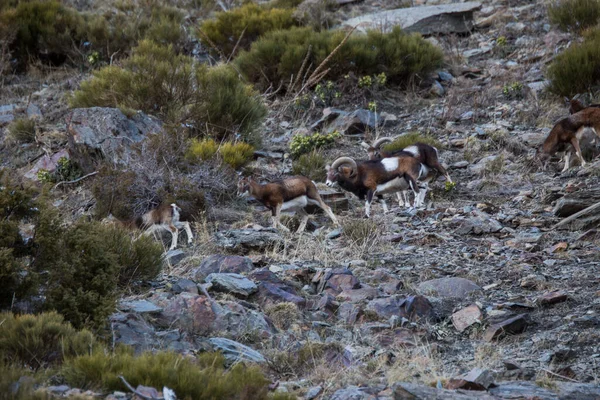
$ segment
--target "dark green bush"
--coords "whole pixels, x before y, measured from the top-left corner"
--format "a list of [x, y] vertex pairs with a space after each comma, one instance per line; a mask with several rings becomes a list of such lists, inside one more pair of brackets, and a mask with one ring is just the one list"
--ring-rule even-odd
[[600, 18], [600, 1], [596, 0], [555, 0], [549, 5], [548, 12], [550, 21], [564, 31], [580, 32], [590, 27], [597, 25]]
[[439, 141], [433, 137], [428, 135], [423, 135], [417, 132], [409, 132], [411, 133], [404, 134], [398, 137], [392, 142], [383, 146], [383, 149], [388, 152], [393, 152], [401, 150], [418, 142], [428, 144], [440, 150], [443, 146]]
[[[439, 66], [443, 60], [443, 54], [441, 50], [427, 42], [419, 34], [407, 34], [397, 27], [387, 34], [376, 31], [370, 31], [366, 35], [355, 33], [347, 41], [329, 60], [327, 66], [330, 70], [327, 76], [331, 79], [337, 79], [350, 72], [360, 75], [372, 75], [385, 72], [388, 82], [405, 84], [414, 79], [422, 77]], [[251, 81], [256, 83], [262, 90], [272, 85], [289, 84], [291, 78], [297, 75], [304, 60], [314, 68], [322, 63], [342, 41], [345, 35], [342, 31], [318, 33], [309, 28], [293, 28], [289, 30], [270, 32], [252, 44], [251, 49], [240, 54], [235, 61], [239, 69]]]
[[250, 44], [258, 38], [266, 33], [271, 31], [288, 29], [297, 24], [292, 17], [292, 9], [282, 9], [261, 7], [253, 3], [249, 3], [241, 7], [225, 12], [217, 13], [214, 19], [207, 20], [202, 23], [198, 31], [198, 36], [200, 40], [206, 41], [208, 46], [216, 46], [226, 57], [230, 57], [238, 44], [236, 51], [249, 48]]
[[551, 92], [563, 96], [571, 97], [578, 93], [583, 93], [591, 90], [600, 83], [600, 28], [590, 32], [583, 43], [573, 45], [555, 57], [553, 61], [548, 68], [547, 73], [551, 83], [549, 88]]
[[208, 69], [205, 65], [194, 63], [191, 57], [176, 54], [172, 46], [162, 46], [149, 41], [142, 41], [138, 47], [134, 49], [132, 56], [123, 62], [123, 67], [109, 66], [93, 73], [92, 79], [82, 82], [80, 90], [76, 91], [70, 100], [71, 107], [89, 107], [96, 106], [138, 109], [150, 114], [154, 114], [164, 119], [167, 123], [190, 124], [195, 132], [208, 132], [219, 138], [238, 132], [247, 137], [261, 122], [266, 113], [266, 109], [262, 101], [252, 89], [242, 82], [230, 67], [222, 66]]
[[123, 375], [128, 382], [134, 386], [141, 385], [156, 387], [166, 386], [174, 390], [180, 399], [268, 399], [267, 390], [268, 381], [257, 367], [248, 367], [239, 363], [229, 370], [224, 370], [224, 357], [217, 353], [200, 354], [195, 363], [192, 359], [170, 352], [145, 353], [135, 357], [131, 348], [119, 347], [113, 355], [100, 352], [75, 358], [67, 362], [62, 372], [67, 383], [76, 387], [107, 390], [109, 391], [122, 390], [123, 385], [118, 376]]
[[96, 345], [96, 340], [90, 332], [85, 330], [79, 331], [73, 328], [69, 323], [65, 322], [63, 316], [53, 312], [36, 315], [15, 315], [11, 313], [0, 313], [0, 357], [0, 361], [36, 370], [40, 368], [62, 363], [66, 358], [89, 353]]
[[298, 159], [294, 160], [292, 170], [294, 175], [300, 175], [305, 176], [314, 181], [324, 181], [326, 173], [325, 170], [326, 162], [323, 156], [315, 150], [314, 150], [309, 153], [301, 155]]
[[58, 64], [64, 62], [70, 56], [76, 54], [76, 48], [84, 38], [82, 30], [85, 22], [78, 12], [54, 0], [46, 1], [19, 1], [15, 8], [8, 8], [0, 13], [0, 25], [5, 25], [9, 30], [17, 32], [11, 47], [14, 55], [22, 62], [26, 62], [29, 57], [47, 57], [47, 61]]
[[103, 327], [109, 314], [113, 312], [119, 292], [119, 288], [131, 282], [135, 282], [141, 279], [153, 279], [161, 269], [162, 248], [149, 237], [141, 237], [135, 241], [123, 230], [118, 227], [94, 222], [80, 222], [66, 229], [59, 238], [60, 256], [55, 254], [49, 276], [47, 294], [47, 307], [56, 310], [77, 328], [85, 327], [98, 328]]

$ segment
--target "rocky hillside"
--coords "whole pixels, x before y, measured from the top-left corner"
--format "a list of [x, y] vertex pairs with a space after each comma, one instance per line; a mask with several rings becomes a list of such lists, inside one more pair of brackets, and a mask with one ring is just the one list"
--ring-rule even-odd
[[[0, 225], [0, 274], [8, 294], [0, 296], [1, 387], [9, 398], [170, 398], [168, 387], [180, 398], [428, 399], [600, 399], [600, 272], [597, 210], [569, 220], [564, 219], [599, 202], [600, 148], [592, 135], [581, 140], [588, 165], [563, 171], [557, 156], [543, 169], [536, 152], [556, 121], [570, 114], [562, 95], [582, 94], [583, 103], [591, 103], [597, 81], [582, 91], [561, 81], [559, 57], [597, 40], [580, 15], [577, 24], [550, 22], [547, 2], [487, 0], [481, 2], [341, 0], [326, 2], [306, 0], [240, 6], [234, 2], [171, 2], [170, 7], [137, 3], [66, 1], [60, 4], [82, 27], [65, 48], [47, 38], [26, 46], [1, 29], [0, 75], [0, 213], [7, 225]], [[398, 136], [434, 143], [455, 185], [440, 178], [431, 183], [424, 209], [394, 207], [387, 213], [375, 202], [370, 219], [364, 218], [364, 203], [352, 194], [325, 186], [325, 166], [340, 156], [367, 159], [360, 142]], [[256, 201], [236, 198], [237, 172], [264, 182], [295, 174], [309, 175], [341, 222], [338, 227], [317, 210], [302, 235], [270, 228], [270, 212]], [[168, 251], [170, 235], [163, 235], [163, 247], [111, 225], [104, 217], [132, 218], [173, 200], [182, 207], [181, 219], [192, 222], [193, 241], [182, 232], [177, 249]], [[17, 3], [0, 7], [0, 22], [21, 15]], [[125, 22], [135, 13], [140, 21], [129, 44]], [[29, 335], [51, 343], [71, 343], [55, 349], [22, 338]], [[290, 214], [281, 219], [293, 232], [299, 219]], [[98, 34], [104, 23], [106, 48], [96, 46]], [[120, 37], [110, 30], [124, 23]], [[387, 32], [363, 36], [370, 28]], [[244, 13], [242, 29], [234, 12]], [[273, 18], [275, 34], [264, 27]]]

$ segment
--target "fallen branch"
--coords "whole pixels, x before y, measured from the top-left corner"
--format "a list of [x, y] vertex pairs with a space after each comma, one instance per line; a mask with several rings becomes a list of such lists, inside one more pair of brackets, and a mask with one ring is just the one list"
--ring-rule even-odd
[[139, 392], [130, 385], [122, 375], [119, 375], [120, 380], [125, 384], [130, 391], [141, 398], [145, 400], [165, 400], [164, 397], [150, 397], [143, 394]]
[[598, 202], [566, 218], [553, 226], [551, 229], [555, 229], [559, 227], [567, 224], [583, 215], [588, 214], [593, 211], [600, 208], [600, 202]]
[[581, 383], [581, 382], [571, 378], [565, 376], [551, 371], [547, 369], [542, 368], [543, 371], [550, 374], [575, 383]]
[[70, 181], [63, 181], [59, 182], [54, 186], [52, 190], [54, 190], [58, 187], [63, 184], [71, 184], [76, 183], [82, 180], [95, 175], [98, 174], [98, 171], [94, 171], [94, 172], [88, 174], [74, 180]]

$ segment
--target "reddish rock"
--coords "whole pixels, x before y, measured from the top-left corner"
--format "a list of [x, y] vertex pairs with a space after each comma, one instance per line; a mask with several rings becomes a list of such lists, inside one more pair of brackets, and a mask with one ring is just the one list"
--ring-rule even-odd
[[360, 302], [366, 300], [370, 300], [374, 298], [378, 295], [378, 290], [369, 286], [363, 285], [363, 287], [356, 289], [345, 290], [336, 297], [337, 300], [342, 301], [348, 301], [354, 303]]
[[537, 302], [541, 305], [547, 306], [550, 305], [566, 301], [568, 298], [568, 294], [564, 291], [558, 290], [560, 291], [555, 291], [546, 293], [539, 297], [538, 296]]
[[481, 322], [483, 315], [480, 309], [477, 305], [473, 304], [454, 313], [451, 318], [454, 326], [459, 332], [462, 332], [470, 326], [477, 322]]
[[560, 242], [546, 249], [547, 252], [551, 254], [567, 250], [568, 246], [568, 243], [564, 242]]
[[171, 298], [165, 306], [163, 311], [160, 317], [167, 326], [174, 326], [179, 328], [190, 334], [197, 335], [207, 335], [210, 331], [210, 327], [216, 318], [211, 306], [211, 303], [207, 297], [185, 292]]
[[403, 317], [412, 320], [417, 320], [423, 318], [429, 319], [434, 318], [435, 314], [432, 306], [428, 299], [423, 296], [410, 296], [404, 299], [393, 296], [391, 297], [374, 299], [367, 304], [366, 309], [375, 313], [381, 318], [389, 318], [393, 316]]
[[490, 326], [486, 331], [483, 338], [487, 341], [491, 341], [500, 339], [507, 334], [517, 334], [523, 332], [526, 328], [528, 324], [526, 317], [526, 314], [521, 314], [511, 318], [510, 318], [494, 325]]
[[290, 286], [280, 279], [272, 272], [267, 269], [263, 269], [261, 270], [256, 270], [249, 274], [249, 278], [255, 281], [258, 286], [258, 292], [255, 296], [257, 297], [259, 303], [262, 307], [281, 302], [291, 302], [302, 308], [306, 305], [306, 301], [303, 297], [299, 296], [294, 288]]
[[456, 390], [456, 389], [473, 390], [486, 390], [493, 384], [494, 380], [493, 374], [488, 370], [477, 368], [475, 368], [465, 375], [461, 377], [450, 380], [446, 386], [447, 389], [451, 389]]

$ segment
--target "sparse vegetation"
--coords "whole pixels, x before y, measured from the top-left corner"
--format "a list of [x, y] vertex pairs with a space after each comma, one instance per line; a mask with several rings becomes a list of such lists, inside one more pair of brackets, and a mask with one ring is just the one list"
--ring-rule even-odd
[[194, 63], [191, 57], [177, 54], [172, 46], [162, 46], [149, 41], [142, 41], [130, 57], [123, 62], [123, 67], [109, 66], [95, 72], [91, 79], [82, 83], [80, 90], [76, 91], [70, 100], [71, 107], [91, 107], [96, 106], [138, 109], [150, 114], [158, 115], [168, 123], [186, 123], [190, 128], [193, 135], [207, 132], [220, 138], [239, 132], [246, 139], [260, 123], [267, 112], [262, 101], [252, 89], [239, 80], [235, 72], [226, 66], [208, 68], [202, 64]]
[[586, 34], [586, 38], [583, 43], [573, 45], [555, 57], [553, 61], [548, 68], [547, 74], [551, 82], [549, 89], [556, 94], [563, 96], [571, 97], [576, 94], [591, 91], [600, 83], [600, 29], [596, 29]]
[[296, 304], [289, 302], [276, 303], [278, 304], [273, 305], [266, 310], [266, 314], [273, 322], [275, 326], [282, 330], [288, 330], [292, 324], [297, 321], [301, 314]]
[[35, 121], [31, 119], [17, 119], [8, 126], [8, 137], [13, 141], [19, 143], [30, 143], [35, 141], [36, 137], [36, 130]]
[[549, 4], [548, 13], [550, 21], [564, 31], [580, 32], [586, 29], [597, 25], [600, 18], [600, 1], [596, 0], [555, 0]]
[[303, 154], [296, 159], [293, 163], [292, 171], [294, 175], [300, 175], [305, 176], [316, 182], [323, 181], [325, 178], [326, 174], [325, 170], [326, 162], [323, 156], [315, 150], [314, 150], [306, 154]]
[[423, 135], [418, 132], [411, 132], [397, 137], [394, 141], [383, 146], [384, 151], [393, 152], [401, 150], [418, 142], [428, 144], [437, 148], [438, 150], [443, 148], [442, 144], [438, 140], [433, 137], [429, 135]]
[[325, 148], [333, 144], [342, 134], [336, 131], [329, 134], [316, 133], [309, 135], [295, 135], [290, 142], [290, 150], [292, 157], [296, 158], [302, 155], [317, 149]]
[[[405, 84], [414, 79], [418, 79], [439, 66], [444, 58], [442, 52], [418, 35], [405, 33], [396, 27], [392, 32], [386, 34], [372, 30], [365, 35], [355, 33], [347, 41], [328, 61], [329, 72], [327, 76], [331, 79], [338, 79], [351, 71], [360, 75], [371, 75], [385, 72], [388, 83]], [[270, 32], [252, 44], [251, 49], [240, 54], [235, 61], [239, 69], [251, 81], [257, 84], [259, 88], [265, 89], [272, 85], [276, 86], [280, 83], [288, 85], [291, 78], [295, 78], [304, 60], [315, 68], [323, 62], [342, 41], [345, 36], [345, 32], [315, 32], [309, 28], [293, 28], [285, 31]]]
[[237, 364], [228, 370], [224, 370], [224, 357], [217, 353], [202, 353], [196, 360], [171, 352], [145, 353], [135, 357], [132, 349], [119, 346], [113, 354], [99, 351], [69, 360], [61, 371], [66, 382], [77, 387], [107, 390], [121, 390], [123, 386], [118, 376], [123, 375], [132, 386], [142, 385], [162, 388], [166, 386], [174, 390], [179, 399], [267, 399], [267, 380], [258, 368]]
[[267, 8], [262, 7], [253, 3], [248, 3], [240, 7], [224, 12], [217, 13], [214, 19], [207, 20], [202, 23], [198, 31], [199, 40], [207, 41], [207, 46], [216, 46], [221, 53], [228, 57], [234, 56], [234, 49], [238, 52], [243, 49], [248, 49], [251, 43], [266, 33], [271, 31], [288, 29], [298, 23], [292, 17], [292, 9]]
[[505, 84], [503, 87], [502, 92], [505, 98], [509, 99], [522, 99], [524, 95], [523, 94], [523, 86], [524, 85], [519, 82], [513, 82], [509, 84]]
[[52, 173], [44, 169], [40, 169], [37, 174], [37, 177], [40, 182], [47, 183], [54, 183], [64, 181], [69, 181], [77, 179], [81, 176], [81, 171], [78, 165], [73, 161], [65, 157], [62, 157], [58, 160], [56, 169]]
[[378, 226], [372, 219], [351, 219], [343, 222], [343, 235], [348, 238], [351, 244], [359, 247], [363, 247], [367, 244], [371, 244], [378, 235]]

